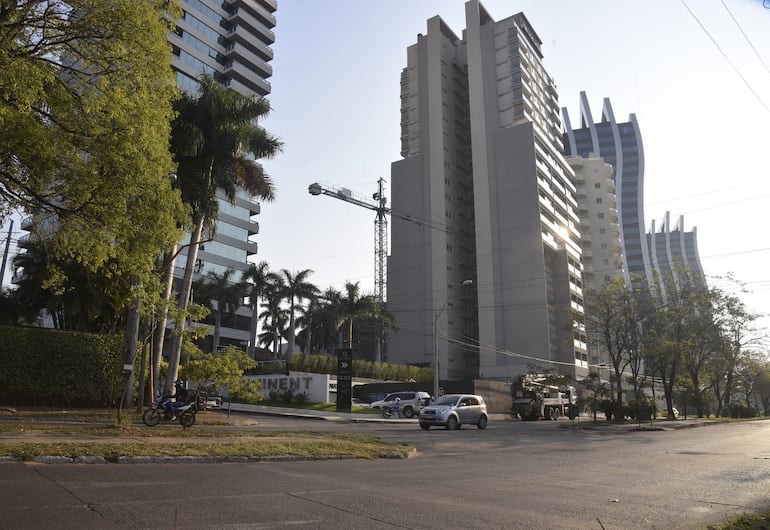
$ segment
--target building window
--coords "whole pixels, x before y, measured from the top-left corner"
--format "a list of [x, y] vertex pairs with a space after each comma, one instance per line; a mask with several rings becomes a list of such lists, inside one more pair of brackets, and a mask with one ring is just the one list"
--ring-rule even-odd
[[604, 219], [604, 213], [598, 213], [597, 216], [598, 219]]
[[600, 189], [601, 187], [601, 183], [595, 183], [594, 186], [595, 189]]
[[596, 198], [596, 202], [597, 204], [601, 204], [603, 201], [601, 197], [597, 197], [599, 198]]

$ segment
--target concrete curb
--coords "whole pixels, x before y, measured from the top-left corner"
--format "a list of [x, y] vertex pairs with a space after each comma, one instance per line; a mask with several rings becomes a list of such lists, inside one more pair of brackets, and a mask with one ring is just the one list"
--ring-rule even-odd
[[[248, 456], [214, 457], [184, 456], [175, 457], [165, 456], [160, 457], [146, 456], [121, 456], [115, 461], [108, 460], [102, 457], [89, 456], [71, 457], [50, 455], [34, 457], [30, 462], [41, 464], [122, 464], [126, 465], [139, 464], [209, 464], [232, 463], [278, 462], [301, 461], [350, 460], [355, 460], [359, 457], [339, 455], [308, 457], [287, 455], [283, 456]], [[413, 448], [405, 454], [393, 453], [382, 456], [386, 459], [410, 459], [417, 456], [417, 450]], [[18, 457], [4, 456], [0, 458], [0, 463], [22, 463], [25, 461]]]

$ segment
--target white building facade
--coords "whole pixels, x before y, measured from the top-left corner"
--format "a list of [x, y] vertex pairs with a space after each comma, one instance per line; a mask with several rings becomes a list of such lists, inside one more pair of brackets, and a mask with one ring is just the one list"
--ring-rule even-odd
[[583, 311], [580, 229], [573, 172], [564, 157], [555, 83], [543, 67], [539, 37], [521, 12], [496, 23], [477, 0], [466, 2], [466, 29], [460, 39], [437, 16], [428, 21], [428, 32], [407, 50], [407, 66], [402, 74], [402, 160], [393, 164], [391, 177], [393, 208], [421, 219], [446, 225], [446, 231], [393, 219], [391, 251], [388, 272], [388, 307], [397, 319], [401, 330], [389, 336], [389, 361], [431, 364], [436, 349], [440, 379], [480, 378], [506, 380], [527, 371], [529, 364], [573, 375], [588, 364], [585, 340], [570, 324], [569, 311]]

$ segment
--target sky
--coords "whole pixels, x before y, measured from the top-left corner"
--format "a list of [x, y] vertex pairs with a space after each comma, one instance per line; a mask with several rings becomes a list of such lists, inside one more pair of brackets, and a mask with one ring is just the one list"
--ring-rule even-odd
[[[709, 0], [489, 0], [482, 3], [496, 21], [523, 11], [540, 37], [545, 68], [556, 81], [560, 105], [568, 109], [574, 127], [579, 123], [579, 93], [585, 90], [595, 120], [600, 120], [603, 98], [610, 98], [618, 123], [635, 114], [641, 130], [645, 160], [644, 204], [646, 226], [670, 212], [672, 224], [683, 214], [685, 231], [697, 227], [699, 255], [710, 284], [737, 293], [739, 285], [724, 278], [732, 274], [747, 292], [739, 294], [750, 311], [770, 314], [770, 238], [765, 215], [770, 207], [770, 133], [770, 0]], [[263, 164], [278, 186], [277, 201], [261, 205], [258, 260], [266, 260], [273, 270], [314, 270], [310, 280], [321, 288], [342, 288], [346, 281], [359, 282], [363, 292], [374, 292], [374, 212], [330, 197], [308, 195], [307, 186], [315, 181], [349, 189], [358, 196], [371, 200], [380, 176], [389, 182], [391, 163], [400, 159], [399, 75], [406, 64], [406, 48], [427, 30], [427, 20], [438, 14], [459, 37], [465, 27], [463, 0], [279, 0], [270, 99], [273, 111], [263, 125], [285, 142], [284, 153]], [[770, 330], [770, 317], [756, 323]]]
[[[735, 293], [738, 285], [721, 279], [730, 274], [745, 285], [741, 297], [751, 312], [770, 314], [770, 238], [765, 214], [770, 208], [770, 133], [770, 0], [725, 0], [489, 0], [482, 3], [496, 21], [523, 11], [540, 37], [545, 68], [556, 81], [560, 105], [568, 108], [573, 125], [579, 124], [579, 93], [585, 90], [595, 120], [600, 119], [603, 98], [610, 98], [618, 123], [635, 114], [641, 130], [645, 160], [644, 204], [646, 225], [655, 220], [657, 226], [668, 210], [674, 223], [682, 214], [687, 232], [697, 226], [699, 255], [710, 284]], [[371, 199], [380, 177], [389, 182], [391, 163], [400, 159], [400, 72], [406, 65], [406, 50], [427, 28], [427, 19], [439, 15], [459, 37], [465, 27], [463, 0], [279, 0], [270, 99], [272, 113], [263, 125], [286, 144], [283, 153], [263, 164], [277, 185], [277, 200], [262, 204], [256, 261], [268, 261], [272, 270], [313, 270], [310, 280], [323, 290], [330, 286], [341, 290], [346, 281], [358, 282], [364, 293], [374, 290], [374, 212], [325, 196], [311, 196], [306, 189], [313, 181], [350, 189], [359, 196]], [[763, 318], [757, 324], [770, 330], [770, 318]]]

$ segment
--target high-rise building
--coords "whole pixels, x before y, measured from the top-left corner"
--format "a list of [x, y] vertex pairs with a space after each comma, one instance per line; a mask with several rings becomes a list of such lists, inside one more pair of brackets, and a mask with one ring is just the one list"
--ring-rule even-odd
[[655, 220], [651, 222], [649, 231], [647, 235], [647, 244], [650, 254], [650, 261], [657, 272], [655, 286], [665, 299], [669, 285], [678, 285], [682, 283], [684, 274], [696, 285], [706, 286], [705, 276], [700, 261], [697, 245], [697, 231], [695, 227], [689, 232], [684, 232], [684, 217], [680, 216], [675, 226], [671, 229], [669, 212], [666, 213], [658, 230], [656, 230]]
[[[210, 74], [223, 85], [245, 96], [268, 96], [271, 88], [267, 79], [273, 74], [269, 62], [273, 57], [271, 46], [276, 39], [272, 30], [276, 24], [277, 0], [182, 0], [183, 15], [177, 22], [176, 30], [170, 33], [168, 40], [172, 47], [172, 65], [180, 89], [195, 92], [197, 88], [197, 78], [202, 73]], [[248, 258], [257, 253], [257, 243], [252, 240], [259, 230], [259, 224], [252, 219], [260, 213], [260, 204], [244, 193], [239, 193], [235, 205], [220, 196], [216, 233], [212, 240], [200, 246], [196, 268], [196, 279], [212, 272], [220, 275], [227, 270], [236, 271], [231, 280], [239, 282], [241, 273], [249, 267]], [[223, 319], [221, 344], [245, 345], [249, 339], [250, 311], [246, 308], [239, 308], [235, 320]], [[182, 278], [187, 248], [183, 248], [176, 262], [175, 276]]]
[[643, 202], [644, 180], [644, 153], [640, 129], [635, 115], [631, 114], [627, 122], [617, 123], [609, 98], [604, 98], [601, 121], [595, 124], [585, 91], [580, 93], [580, 109], [581, 123], [580, 128], [573, 129], [566, 108], [562, 109], [562, 116], [564, 124], [564, 147], [566, 156], [601, 157], [614, 168], [615, 187], [620, 201], [618, 207], [623, 254], [626, 264], [624, 271], [626, 281], [630, 286], [632, 277], [638, 277], [648, 282], [652, 282], [652, 272], [646, 238]]
[[575, 172], [576, 194], [579, 211], [582, 248], [584, 289], [598, 290], [613, 278], [623, 274], [624, 264], [622, 251], [615, 185], [613, 177], [613, 168], [601, 158], [590, 158], [572, 157], [566, 159]]
[[504, 380], [527, 371], [530, 364], [576, 376], [586, 372], [588, 361], [584, 334], [571, 326], [567, 310], [582, 311], [581, 244], [573, 172], [564, 158], [555, 83], [542, 64], [541, 41], [522, 12], [496, 23], [478, 0], [466, 2], [466, 26], [461, 39], [437, 16], [427, 21], [427, 32], [407, 49], [407, 65], [401, 76], [401, 134], [403, 159], [393, 163], [391, 177], [393, 208], [431, 223], [430, 227], [392, 218], [391, 256], [388, 265], [388, 308], [397, 319], [400, 330], [389, 335], [389, 358], [392, 362], [433, 364], [435, 353], [441, 379], [487, 378]]

